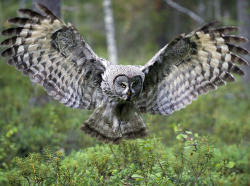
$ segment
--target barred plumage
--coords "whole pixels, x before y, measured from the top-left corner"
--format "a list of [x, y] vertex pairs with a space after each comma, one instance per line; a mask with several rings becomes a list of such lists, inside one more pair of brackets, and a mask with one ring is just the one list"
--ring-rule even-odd
[[[14, 36], [3, 41], [0, 45], [10, 45], [12, 46], [1, 53], [3, 57], [9, 56], [11, 57], [8, 61], [9, 65], [14, 65], [17, 69], [22, 71], [24, 75], [29, 76], [31, 80], [42, 85], [47, 92], [57, 100], [69, 107], [76, 108], [94, 109], [99, 105], [104, 97], [101, 90], [96, 85], [101, 83], [101, 74], [105, 69], [105, 61], [100, 59], [91, 49], [72, 25], [67, 26], [54, 16], [47, 8], [40, 4], [38, 5], [42, 12], [44, 12], [45, 16], [28, 9], [19, 9], [18, 13], [28, 18], [14, 18], [9, 20], [9, 23], [17, 25], [22, 27], [12, 28], [2, 31], [2, 35], [7, 36]], [[70, 41], [73, 42], [71, 49], [68, 43], [69, 41], [66, 35], [57, 40], [57, 36], [61, 33], [70, 33], [71, 35]], [[64, 46], [67, 54], [58, 47], [57, 43], [62, 44], [64, 39], [68, 44]], [[91, 97], [92, 94], [98, 95], [95, 97]], [[90, 61], [94, 61], [94, 63], [89, 63]]]
[[[235, 32], [238, 28], [234, 27], [213, 28], [218, 22], [213, 22], [198, 29], [185, 36], [183, 35], [177, 38], [162, 49], [144, 66], [142, 68], [146, 75], [144, 85], [144, 91], [137, 103], [139, 109], [143, 112], [148, 112], [152, 114], [171, 114], [175, 111], [183, 108], [197, 98], [199, 94], [206, 94], [210, 90], [217, 89], [217, 86], [224, 85], [228, 81], [236, 81], [232, 73], [235, 73], [239, 75], [244, 75], [244, 72], [237, 66], [233, 63], [237, 63], [243, 65], [248, 65], [247, 61], [231, 52], [235, 52], [244, 55], [249, 54], [249, 51], [239, 46], [229, 43], [230, 42], [247, 42], [247, 38], [231, 35], [223, 35], [231, 32]], [[186, 49], [184, 50], [180, 50], [181, 47]], [[178, 50], [174, 49], [176, 46]]]
[[168, 115], [187, 106], [201, 94], [205, 94], [210, 90], [215, 90], [219, 86], [235, 80], [233, 73], [244, 76], [244, 72], [235, 64], [248, 65], [248, 62], [236, 54], [248, 55], [249, 51], [235, 44], [248, 41], [245, 37], [230, 35], [239, 29], [231, 26], [227, 27], [215, 28], [216, 22], [210, 23], [186, 35], [180, 35], [163, 48], [148, 62], [143, 66], [132, 66], [114, 65], [110, 62], [98, 57], [92, 50], [72, 25], [67, 26], [43, 5], [38, 4], [38, 8], [45, 14], [43, 15], [28, 9], [20, 9], [18, 12], [21, 17], [11, 18], [8, 23], [18, 26], [2, 31], [2, 35], [11, 37], [3, 41], [0, 45], [10, 46], [0, 54], [4, 57], [10, 57], [8, 63], [14, 66], [33, 81], [39, 84], [55, 99], [69, 107], [83, 109], [93, 109], [94, 113], [83, 123], [81, 130], [106, 142], [118, 143], [123, 139], [130, 139], [147, 136], [148, 132], [147, 127], [140, 116], [140, 112], [148, 112], [152, 114]]

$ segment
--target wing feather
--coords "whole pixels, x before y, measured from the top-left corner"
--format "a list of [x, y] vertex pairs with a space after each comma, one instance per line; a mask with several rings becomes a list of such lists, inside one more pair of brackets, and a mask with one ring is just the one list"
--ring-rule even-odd
[[228, 27], [214, 28], [217, 23], [213, 22], [198, 29], [185, 36], [181, 35], [164, 47], [147, 63], [142, 68], [142, 70], [145, 74], [144, 89], [137, 102], [138, 107], [141, 112], [148, 112], [152, 114], [159, 114], [163, 115], [172, 114], [173, 112], [184, 108], [198, 98], [199, 94], [205, 94], [209, 92], [209, 90], [215, 90], [218, 86], [227, 84], [225, 82], [236, 81], [232, 73], [244, 76], [244, 72], [237, 66], [234, 64], [248, 65], [248, 62], [239, 56], [235, 54], [248, 55], [249, 51], [240, 46], [234, 44], [249, 41], [245, 38], [240, 36], [230, 35], [230, 33], [237, 31], [238, 27]]
[[44, 15], [28, 9], [19, 9], [18, 12], [21, 17], [11, 18], [8, 23], [19, 26], [2, 31], [2, 35], [11, 37], [1, 42], [1, 45], [10, 47], [1, 53], [1, 56], [6, 57], [10, 57], [8, 63], [15, 66], [18, 70], [22, 71], [24, 75], [29, 76], [31, 80], [43, 86], [50, 96], [69, 107], [76, 108], [94, 109], [100, 104], [103, 98], [103, 94], [100, 86], [102, 79], [101, 75], [109, 63], [103, 59], [99, 58], [86, 43], [75, 28], [71, 25], [67, 26], [54, 15], [51, 11], [41, 4], [37, 4], [38, 8], [44, 13]]

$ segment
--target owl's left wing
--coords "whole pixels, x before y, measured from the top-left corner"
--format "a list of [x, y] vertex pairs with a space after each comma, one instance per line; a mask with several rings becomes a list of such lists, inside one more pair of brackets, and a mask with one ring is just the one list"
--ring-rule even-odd
[[19, 9], [18, 13], [22, 16], [8, 20], [12, 24], [19, 26], [2, 31], [3, 36], [13, 36], [5, 40], [0, 45], [6, 45], [10, 47], [1, 53], [2, 57], [9, 56], [8, 64], [15, 66], [18, 70], [22, 71], [24, 75], [29, 76], [32, 81], [38, 83], [47, 91], [50, 96], [69, 107], [73, 108], [90, 109], [96, 108], [101, 102], [103, 98], [103, 94], [100, 86], [102, 79], [102, 74], [108, 64], [108, 62], [98, 57], [87, 44], [76, 29], [71, 25], [67, 26], [52, 13], [51, 11], [41, 4], [37, 4], [39, 9], [43, 12], [43, 15], [28, 9]]
[[147, 63], [142, 68], [142, 70], [145, 74], [145, 78], [143, 90], [136, 104], [141, 112], [148, 112], [152, 114], [158, 114], [165, 115], [170, 114], [187, 106], [201, 94], [205, 94], [212, 89], [216, 89], [218, 85], [222, 85], [226, 84], [226, 81], [235, 81], [234, 77], [231, 73], [242, 75], [245, 73], [233, 63], [244, 65], [248, 65], [247, 61], [233, 53], [237, 53], [245, 55], [250, 53], [246, 49], [230, 43], [246, 42], [249, 41], [245, 38], [232, 35], [224, 35], [228, 33], [237, 31], [237, 27], [230, 27], [214, 28], [216, 22], [213, 22], [198, 29], [185, 36], [181, 35], [175, 39], [163, 48]]

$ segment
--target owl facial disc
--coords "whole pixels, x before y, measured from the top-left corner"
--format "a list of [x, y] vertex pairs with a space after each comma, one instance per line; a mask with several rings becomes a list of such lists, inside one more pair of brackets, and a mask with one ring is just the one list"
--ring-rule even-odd
[[126, 76], [127, 75], [121, 75], [117, 77], [116, 77], [114, 81], [114, 86], [115, 92], [120, 98], [121, 99], [125, 101], [129, 101], [132, 99], [133, 99], [137, 98], [140, 93], [142, 85], [142, 81], [140, 76], [135, 76], [131, 78]]

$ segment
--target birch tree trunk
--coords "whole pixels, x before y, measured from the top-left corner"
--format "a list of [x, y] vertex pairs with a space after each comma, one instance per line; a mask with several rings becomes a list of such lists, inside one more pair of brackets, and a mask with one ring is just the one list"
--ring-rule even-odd
[[214, 16], [215, 20], [220, 20], [221, 18], [221, 4], [220, 0], [214, 0], [214, 13], [215, 15]]
[[[237, 9], [238, 23], [240, 28], [239, 33], [241, 35], [249, 39], [250, 39], [250, 12], [249, 14], [250, 2], [247, 0], [237, 0]], [[247, 75], [243, 77], [243, 82], [244, 82], [249, 86], [250, 86], [250, 64], [246, 67], [243, 69], [246, 74]], [[250, 42], [249, 42], [244, 45], [243, 45], [246, 49], [250, 50]], [[249, 54], [248, 56], [244, 56], [246, 60], [250, 63], [250, 57]]]
[[104, 14], [105, 27], [106, 31], [107, 44], [109, 59], [112, 63], [117, 64], [117, 50], [116, 46], [115, 33], [114, 22], [112, 10], [111, 4], [111, 0], [103, 0]]
[[20, 0], [20, 8], [25, 8], [26, 6], [26, 0]]
[[[0, 0], [0, 22], [3, 23], [3, 16], [2, 11], [3, 13], [2, 8], [2, 2]], [[0, 24], [0, 29], [3, 30], [3, 26], [4, 25]]]

